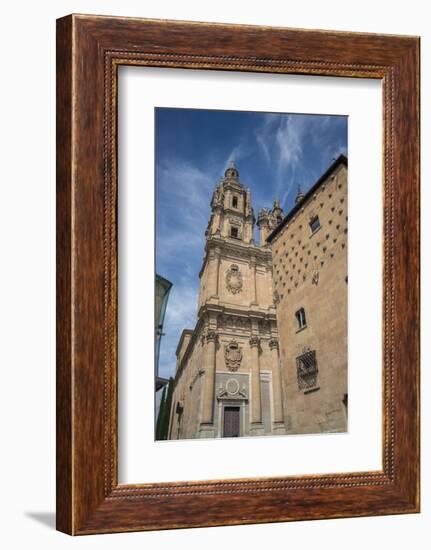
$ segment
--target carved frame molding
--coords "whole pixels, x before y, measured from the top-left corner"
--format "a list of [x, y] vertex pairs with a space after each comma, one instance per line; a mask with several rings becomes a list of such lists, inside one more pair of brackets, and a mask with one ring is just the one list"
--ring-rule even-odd
[[[57, 21], [57, 341], [57, 529], [74, 535], [95, 533], [401, 513], [419, 512], [419, 139], [419, 38], [230, 25], [72, 15]], [[119, 65], [315, 75], [381, 79], [383, 84], [384, 120], [384, 155], [383, 376], [383, 467], [381, 471], [181, 483], [118, 485], [117, 388], [117, 81]]]

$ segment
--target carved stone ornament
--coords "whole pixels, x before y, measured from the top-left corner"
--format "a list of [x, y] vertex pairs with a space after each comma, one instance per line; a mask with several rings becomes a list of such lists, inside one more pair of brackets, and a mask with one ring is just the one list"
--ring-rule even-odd
[[316, 268], [312, 273], [312, 278], [311, 280], [312, 284], [317, 285], [319, 281], [319, 272]]
[[226, 387], [227, 393], [231, 395], [237, 395], [240, 389], [239, 382], [235, 379], [231, 378], [233, 379], [229, 379], [226, 383]]
[[217, 342], [217, 338], [218, 336], [216, 332], [212, 330], [209, 330], [206, 335], [206, 339], [207, 343], [210, 342]]
[[255, 336], [251, 336], [249, 340], [250, 346], [251, 347], [259, 347], [260, 343], [260, 341], [259, 337]]
[[279, 343], [277, 339], [275, 338], [271, 338], [269, 341], [269, 347], [271, 350], [274, 349], [278, 349], [279, 345]]
[[216, 189], [213, 196], [213, 206], [216, 207], [221, 207], [223, 206], [224, 198], [224, 194], [222, 190], [222, 186], [220, 184]]
[[271, 326], [269, 321], [265, 320], [260, 320], [258, 323], [259, 334], [264, 334], [262, 335], [269, 334], [270, 332]]
[[229, 379], [224, 386], [221, 382], [217, 391], [217, 399], [220, 400], [228, 399], [229, 400], [241, 400], [247, 399], [247, 391], [244, 383], [241, 390], [238, 381], [234, 379]]
[[229, 344], [225, 345], [224, 351], [225, 361], [226, 366], [229, 370], [233, 372], [238, 370], [240, 366], [242, 359], [242, 351], [238, 344], [234, 339]]
[[239, 269], [238, 265], [232, 264], [230, 268], [226, 273], [226, 285], [228, 290], [233, 294], [237, 294], [242, 290], [243, 284], [243, 279], [242, 274]]

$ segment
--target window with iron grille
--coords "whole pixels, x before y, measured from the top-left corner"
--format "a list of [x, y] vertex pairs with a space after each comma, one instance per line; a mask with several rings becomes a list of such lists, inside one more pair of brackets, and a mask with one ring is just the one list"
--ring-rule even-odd
[[300, 390], [307, 390], [315, 388], [317, 386], [317, 382], [318, 370], [315, 350], [304, 351], [306, 352], [296, 358], [298, 386]]

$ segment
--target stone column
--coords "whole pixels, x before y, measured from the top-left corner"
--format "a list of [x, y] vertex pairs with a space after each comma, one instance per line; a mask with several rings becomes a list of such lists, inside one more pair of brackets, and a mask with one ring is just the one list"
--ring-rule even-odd
[[252, 336], [249, 341], [251, 350], [251, 414], [250, 435], [260, 435], [264, 433], [262, 421], [261, 393], [260, 370], [259, 350], [260, 344], [260, 339], [256, 336]]
[[250, 266], [252, 273], [253, 283], [252, 288], [253, 294], [253, 298], [251, 304], [252, 305], [256, 305], [258, 304], [257, 297], [257, 282], [256, 277], [257, 279], [256, 270], [256, 264], [257, 262], [256, 257], [252, 256], [250, 259]]
[[220, 275], [219, 277], [220, 271], [220, 250], [218, 247], [215, 249], [216, 263], [216, 276], [215, 274], [216, 280], [216, 285], [215, 283], [216, 292], [215, 294], [218, 299], [219, 295], [219, 281]]
[[200, 438], [214, 437], [215, 433], [214, 420], [215, 379], [216, 367], [216, 353], [217, 333], [213, 330], [208, 331], [205, 339], [204, 354], [204, 376], [201, 389], [201, 420], [199, 434]]
[[246, 218], [244, 228], [245, 226], [245, 233], [244, 238], [245, 242], [250, 243], [254, 241], [253, 236], [253, 221], [252, 217], [247, 216]]
[[272, 373], [273, 395], [273, 409], [274, 413], [273, 426], [273, 433], [285, 433], [285, 429], [283, 413], [283, 404], [282, 383], [280, 362], [279, 355], [279, 341], [275, 338], [271, 338], [269, 342], [269, 346], [271, 354]]
[[269, 234], [269, 225], [267, 220], [265, 219], [261, 219], [258, 224], [259, 228], [259, 243], [261, 247], [267, 247], [268, 243], [266, 242], [266, 238]]
[[217, 235], [221, 234], [221, 221], [222, 206], [216, 206], [215, 209], [215, 215], [213, 227], [214, 229], [213, 233]]

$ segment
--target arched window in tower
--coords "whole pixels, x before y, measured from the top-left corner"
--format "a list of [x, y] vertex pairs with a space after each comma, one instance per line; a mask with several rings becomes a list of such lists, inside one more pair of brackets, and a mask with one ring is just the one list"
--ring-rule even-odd
[[232, 201], [232, 207], [234, 208], [238, 208], [238, 198], [237, 196], [233, 196]]

